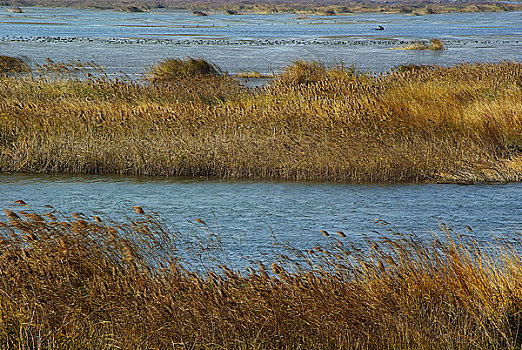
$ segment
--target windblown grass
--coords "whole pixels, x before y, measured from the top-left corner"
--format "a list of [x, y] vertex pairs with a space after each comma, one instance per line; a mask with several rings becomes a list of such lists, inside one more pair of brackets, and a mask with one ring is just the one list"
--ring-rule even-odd
[[374, 182], [424, 181], [461, 182], [488, 181], [520, 181], [522, 172], [522, 65], [514, 62], [494, 64], [464, 64], [454, 67], [430, 67], [376, 76], [355, 74], [350, 69], [328, 68], [316, 63], [295, 63], [266, 88], [248, 90], [227, 76], [197, 76], [177, 79], [167, 84], [149, 84], [94, 78], [87, 79], [4, 77], [0, 83], [0, 171], [204, 176], [217, 177]]
[[207, 349], [212, 348], [247, 349], [519, 349], [522, 341], [522, 260], [517, 246], [483, 247], [472, 241], [467, 242], [450, 236], [430, 243], [422, 243], [411, 237], [391, 232], [366, 246], [353, 246], [340, 235], [325, 237], [325, 245], [306, 252], [282, 251], [281, 258], [268, 268], [262, 262], [241, 272], [228, 265], [199, 272], [187, 268], [180, 256], [180, 233], [171, 232], [156, 217], [141, 209], [122, 223], [76, 213], [69, 216], [61, 215], [51, 208], [45, 213], [37, 213], [27, 208], [17, 212], [5, 211], [6, 220], [0, 222], [0, 342], [5, 349]]

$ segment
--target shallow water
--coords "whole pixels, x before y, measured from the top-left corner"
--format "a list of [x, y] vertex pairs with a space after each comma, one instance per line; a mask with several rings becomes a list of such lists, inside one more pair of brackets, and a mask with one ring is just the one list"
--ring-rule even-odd
[[[7, 7], [0, 9], [0, 50], [2, 54], [26, 56], [36, 63], [43, 63], [46, 57], [56, 61], [73, 60], [93, 60], [106, 67], [109, 74], [139, 74], [156, 61], [168, 57], [202, 57], [212, 61], [230, 73], [255, 70], [264, 73], [276, 72], [295, 59], [320, 60], [328, 64], [343, 62], [348, 65], [354, 64], [359, 70], [381, 72], [401, 64], [436, 64], [449, 65], [467, 61], [483, 61], [520, 60], [522, 41], [522, 12], [486, 13], [455, 13], [419, 16], [395, 14], [359, 14], [336, 16], [310, 16], [302, 20], [292, 14], [257, 15], [253, 14], [234, 16], [222, 14], [211, 14], [207, 17], [197, 17], [186, 11], [159, 10], [146, 13], [128, 13], [115, 11], [59, 8], [25, 8], [22, 14], [7, 13]], [[434, 37], [442, 39], [448, 49], [444, 51], [421, 51], [389, 50], [411, 40], [426, 40]], [[385, 26], [383, 31], [371, 31], [379, 25]]]
[[[375, 231], [389, 235], [388, 229], [392, 228], [404, 233], [416, 233], [420, 238], [432, 239], [434, 234], [441, 234], [440, 225], [445, 224], [456, 232], [471, 236], [480, 241], [492, 242], [496, 239], [518, 239], [522, 231], [522, 183], [496, 185], [398, 184], [388, 185], [241, 181], [243, 182], [141, 177], [35, 175], [0, 175], [0, 208], [21, 209], [12, 203], [18, 199], [23, 199], [39, 213], [49, 211], [43, 205], [50, 204], [63, 213], [80, 212], [120, 220], [128, 216], [135, 217], [133, 206], [140, 205], [147, 211], [157, 211], [173, 231], [195, 236], [209, 234], [193, 221], [201, 217], [215, 233], [219, 233], [232, 262], [240, 265], [246, 256], [258, 259], [274, 253], [274, 235], [280, 243], [288, 241], [294, 248], [307, 249], [330, 243], [332, 237], [324, 237], [319, 230], [326, 230], [334, 236], [336, 231], [344, 231], [348, 242], [363, 243], [366, 237], [375, 238], [379, 236]], [[384, 220], [392, 225], [382, 227], [375, 220]]]

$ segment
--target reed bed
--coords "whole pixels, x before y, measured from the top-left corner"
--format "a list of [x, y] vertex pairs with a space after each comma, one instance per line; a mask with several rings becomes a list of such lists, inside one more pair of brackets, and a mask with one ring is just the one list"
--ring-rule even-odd
[[[139, 207], [122, 222], [78, 213], [63, 216], [51, 207], [45, 212], [36, 213], [22, 201], [17, 201], [24, 206], [18, 211], [4, 210], [5, 217], [0, 223], [0, 342], [4, 349], [382, 349], [519, 349], [522, 342], [521, 321], [522, 299], [522, 260], [518, 246], [499, 245], [483, 246], [445, 231], [439, 239], [423, 243], [412, 237], [391, 231], [365, 246], [353, 246], [343, 234], [325, 236], [325, 245], [306, 252], [287, 249], [269, 267], [262, 263], [240, 270], [224, 265], [198, 272], [188, 268], [181, 257], [180, 233], [169, 230], [157, 216]], [[204, 222], [195, 220], [206, 230]]]
[[415, 181], [459, 182], [520, 181], [522, 172], [522, 65], [515, 62], [492, 64], [464, 64], [453, 67], [426, 67], [398, 70], [376, 76], [356, 73], [353, 69], [338, 67], [328, 68], [315, 62], [298, 62], [290, 66], [267, 87], [249, 90], [227, 75], [203, 75], [185, 76], [158, 84], [91, 77], [80, 79], [64, 76], [62, 66], [58, 77], [48, 68], [45, 75], [37, 77], [6, 76], [0, 79], [0, 172], [23, 172], [162, 175], [356, 182], [392, 182]]

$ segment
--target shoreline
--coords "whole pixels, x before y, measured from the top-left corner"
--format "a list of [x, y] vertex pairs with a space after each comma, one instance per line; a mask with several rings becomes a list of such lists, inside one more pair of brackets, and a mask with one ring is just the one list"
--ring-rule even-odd
[[[111, 0], [95, 1], [85, 0], [76, 2], [72, 7], [70, 2], [30, 0], [24, 2], [23, 7], [18, 3], [12, 2], [11, 9], [20, 9], [34, 7], [63, 8], [79, 8], [97, 10], [112, 10], [135, 13], [169, 10], [178, 11], [193, 11], [195, 16], [206, 16], [221, 13], [231, 16], [238, 16], [252, 14], [267, 14], [288, 13], [303, 16], [310, 15], [329, 16], [348, 15], [358, 13], [399, 13], [414, 16], [418, 16], [459, 12], [509, 12], [522, 10], [522, 2], [495, 2], [487, 1], [477, 2], [473, 1], [438, 3], [423, 1], [413, 2], [409, 1], [389, 2], [348, 2], [342, 5], [335, 1], [327, 2], [312, 1], [304, 4], [287, 1], [280, 2], [260, 1], [249, 3], [238, 1], [229, 2], [225, 4], [208, 1], [181, 1], [161, 0], [152, 5], [149, 1], [137, 0], [130, 1], [123, 4]], [[4, 6], [9, 7], [9, 1]]]
[[45, 176], [61, 178], [64, 177], [90, 177], [99, 178], [107, 177], [112, 178], [148, 180], [155, 181], [199, 181], [241, 183], [275, 183], [290, 184], [294, 183], [307, 185], [321, 184], [342, 185], [374, 185], [378, 186], [395, 185], [456, 185], [464, 186], [483, 185], [489, 185], [493, 186], [516, 183], [521, 183], [522, 179], [518, 179], [513, 181], [496, 179], [482, 181], [462, 178], [458, 178], [453, 180], [447, 179], [408, 181], [395, 182], [391, 181], [378, 182], [362, 181], [357, 182], [353, 181], [317, 180], [310, 179], [302, 180], [279, 178], [229, 177], [194, 175], [150, 175], [126, 173], [107, 173], [103, 174], [93, 173], [40, 172], [30, 172], [0, 171], [0, 176], [25, 176], [34, 177]]

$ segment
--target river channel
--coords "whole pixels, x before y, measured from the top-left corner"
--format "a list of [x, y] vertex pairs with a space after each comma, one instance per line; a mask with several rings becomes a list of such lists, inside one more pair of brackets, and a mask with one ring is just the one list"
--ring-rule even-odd
[[[147, 212], [158, 212], [162, 220], [172, 231], [186, 235], [204, 235], [211, 233], [193, 220], [202, 219], [214, 234], [219, 234], [229, 258], [233, 264], [243, 264], [247, 258], [258, 259], [281, 251], [273, 247], [273, 242], [286, 243], [300, 249], [309, 249], [318, 245], [326, 246], [338, 230], [344, 232], [346, 242], [361, 244], [368, 238], [375, 239], [381, 235], [390, 235], [390, 229], [404, 233], [414, 233], [422, 239], [431, 239], [436, 235], [442, 235], [441, 227], [447, 226], [457, 233], [473, 237], [479, 241], [491, 243], [498, 239], [518, 240], [522, 231], [522, 183], [461, 185], [443, 184], [352, 184], [209, 180], [205, 179], [177, 179], [146, 177], [38, 175], [5, 174], [0, 176], [0, 207], [21, 210], [13, 202], [21, 198], [39, 213], [49, 212], [44, 206], [49, 204], [62, 213], [81, 212], [87, 215], [100, 215], [106, 219], [123, 220], [127, 217], [136, 217], [132, 207], [140, 204]], [[333, 235], [325, 238], [320, 230], [325, 230]], [[390, 224], [384, 225], [376, 220], [382, 220]]]

